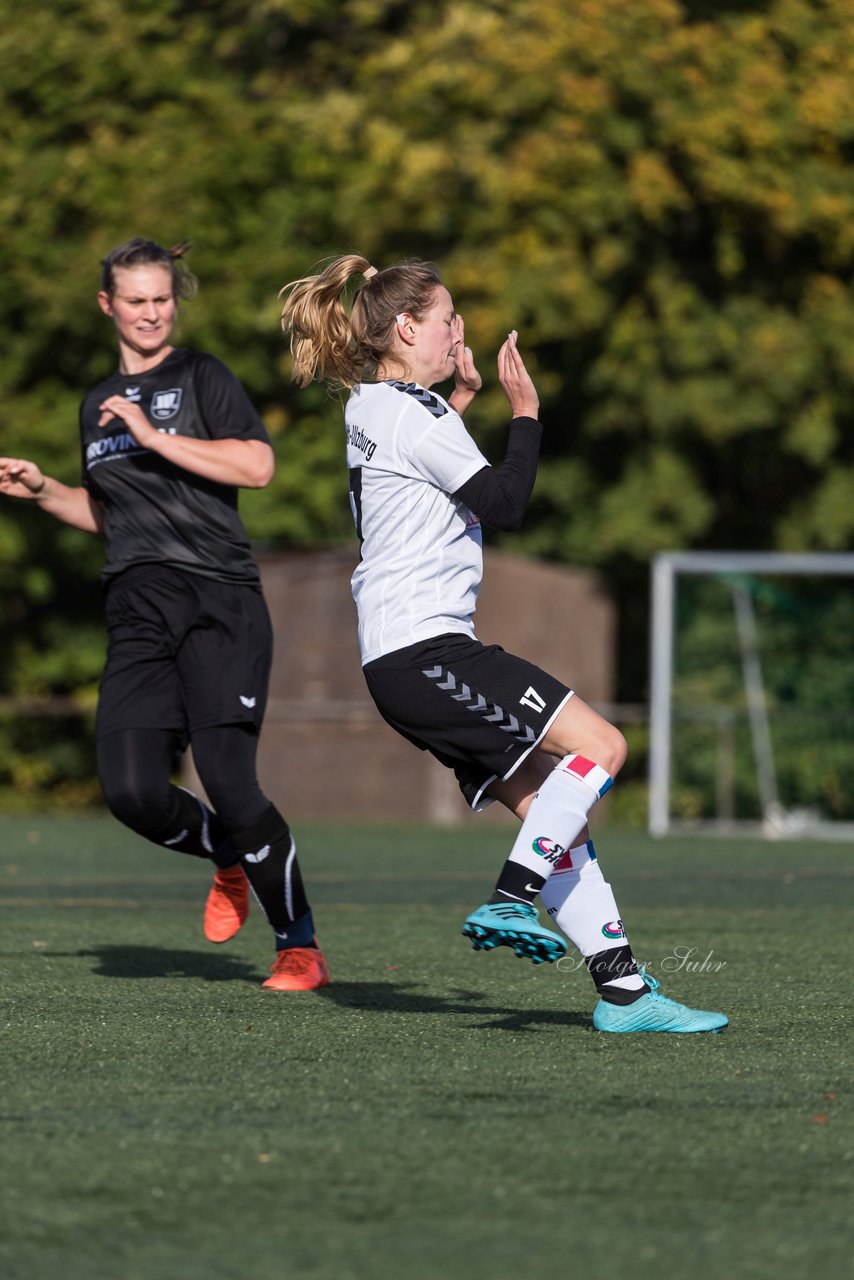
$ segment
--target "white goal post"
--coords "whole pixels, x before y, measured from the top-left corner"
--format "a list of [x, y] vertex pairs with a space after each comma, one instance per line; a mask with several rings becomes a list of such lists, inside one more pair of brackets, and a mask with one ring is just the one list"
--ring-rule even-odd
[[[649, 833], [660, 836], [701, 826], [722, 831], [727, 825], [720, 822], [690, 823], [675, 819], [671, 812], [675, 623], [678, 586], [680, 575], [724, 576], [729, 575], [854, 576], [854, 553], [679, 552], [657, 554], [652, 565], [651, 602], [649, 803]], [[757, 833], [769, 838], [806, 837], [854, 839], [854, 824], [786, 812], [779, 799], [752, 595], [735, 580], [730, 584], [749, 730], [762, 818], [753, 826]], [[746, 824], [729, 823], [744, 832]]]

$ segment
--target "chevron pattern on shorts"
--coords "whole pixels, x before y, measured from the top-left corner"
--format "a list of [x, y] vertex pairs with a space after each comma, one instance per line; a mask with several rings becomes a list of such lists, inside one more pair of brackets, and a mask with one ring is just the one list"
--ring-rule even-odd
[[393, 381], [389, 384], [401, 392], [409, 395], [422, 404], [436, 419], [446, 415], [448, 411], [446, 405], [430, 392], [416, 384], [397, 381]]
[[503, 731], [513, 735], [516, 740], [526, 744], [532, 744], [536, 741], [537, 735], [534, 729], [522, 723], [515, 714], [488, 700], [481, 694], [472, 691], [468, 685], [439, 664], [429, 669], [422, 669], [422, 673], [429, 679], [435, 682], [437, 688], [448, 693], [451, 699], [466, 706], [467, 710], [481, 716], [486, 722], [495, 724]]

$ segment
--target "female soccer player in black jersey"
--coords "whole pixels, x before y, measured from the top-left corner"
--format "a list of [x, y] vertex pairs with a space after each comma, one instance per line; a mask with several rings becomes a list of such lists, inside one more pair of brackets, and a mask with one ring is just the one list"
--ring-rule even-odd
[[[216, 943], [234, 936], [247, 917], [250, 885], [275, 931], [276, 959], [265, 989], [312, 990], [328, 982], [288, 825], [259, 787], [256, 772], [257, 743], [265, 709], [272, 652], [272, 630], [255, 562], [237, 508], [237, 489], [265, 487], [273, 475], [274, 457], [266, 430], [237, 379], [214, 356], [172, 346], [179, 297], [192, 296], [196, 283], [180, 262], [187, 245], [170, 250], [141, 238], [114, 249], [104, 262], [99, 306], [116, 328], [120, 367], [83, 399], [80, 413], [83, 483], [71, 488], [48, 476], [32, 461], [0, 457], [0, 493], [33, 501], [60, 521], [103, 537], [108, 654], [101, 683], [96, 724], [98, 774], [108, 806], [119, 820], [157, 845], [213, 860], [217, 867], [205, 912], [205, 935]], [[169, 779], [175, 750], [188, 744], [214, 811]]]
[[[696, 1032], [718, 1030], [727, 1024], [725, 1015], [689, 1009], [661, 995], [655, 979], [638, 971], [611, 887], [603, 878], [587, 826], [587, 815], [625, 761], [623, 736], [562, 683], [529, 662], [477, 641], [472, 620], [482, 573], [481, 522], [504, 530], [518, 527], [534, 485], [541, 435], [538, 395], [511, 334], [498, 353], [499, 376], [513, 413], [504, 465], [494, 471], [469, 435], [459, 417], [481, 384], [449, 293], [432, 264], [411, 261], [378, 271], [359, 255], [344, 255], [320, 272], [286, 286], [282, 322], [291, 339], [295, 381], [304, 386], [315, 378], [350, 391], [344, 417], [350, 497], [362, 554], [352, 579], [365, 681], [382, 716], [403, 736], [453, 769], [472, 809], [499, 799], [523, 824], [488, 902], [469, 915], [461, 930], [479, 951], [505, 945], [536, 962], [559, 960], [567, 950], [563, 937], [540, 924], [534, 900], [539, 894], [554, 922], [581, 952], [600, 996], [592, 1021], [602, 1031]], [[456, 387], [447, 401], [430, 388], [453, 377]], [[344, 303], [355, 282], [356, 293], [349, 309]]]

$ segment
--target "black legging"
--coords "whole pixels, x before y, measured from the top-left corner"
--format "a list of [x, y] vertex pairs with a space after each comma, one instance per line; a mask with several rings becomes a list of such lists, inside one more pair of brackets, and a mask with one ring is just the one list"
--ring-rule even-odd
[[[147, 835], [166, 826], [174, 810], [174, 789], [171, 782], [176, 750], [176, 735], [170, 731], [153, 729], [130, 729], [105, 735], [97, 744], [97, 770], [106, 802], [116, 819], [141, 835]], [[200, 779], [215, 812], [227, 831], [246, 828], [256, 821], [271, 805], [261, 789], [256, 774], [257, 734], [250, 725], [236, 724], [201, 729], [192, 734], [193, 759]]]
[[100, 737], [97, 750], [99, 776], [107, 803], [115, 817], [145, 839], [184, 855], [213, 860], [221, 869], [239, 862], [277, 937], [277, 947], [313, 946], [313, 923], [288, 824], [259, 788], [256, 773], [257, 735], [249, 725], [227, 725], [201, 730], [192, 735], [194, 762], [214, 812], [210, 812], [199, 800], [170, 782], [176, 744], [175, 734], [165, 730], [127, 730]]

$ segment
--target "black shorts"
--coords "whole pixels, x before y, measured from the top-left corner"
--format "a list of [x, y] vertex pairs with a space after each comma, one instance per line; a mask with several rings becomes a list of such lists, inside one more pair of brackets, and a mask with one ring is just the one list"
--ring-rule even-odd
[[540, 668], [493, 645], [486, 646], [475, 639], [460, 634], [444, 634], [382, 656], [363, 667], [370, 694], [385, 721], [420, 749], [430, 751], [442, 764], [453, 769], [468, 805], [477, 811], [491, 802], [484, 792], [493, 781], [508, 779], [532, 750], [536, 748], [562, 707], [573, 695], [573, 691]]
[[101, 682], [96, 724], [96, 736], [133, 728], [158, 728], [176, 732], [185, 744], [193, 730], [227, 724], [249, 724], [259, 731], [266, 706], [273, 645], [272, 627], [260, 585], [227, 583], [165, 567], [147, 567], [125, 573], [108, 587], [105, 608], [108, 637], [107, 659]]

